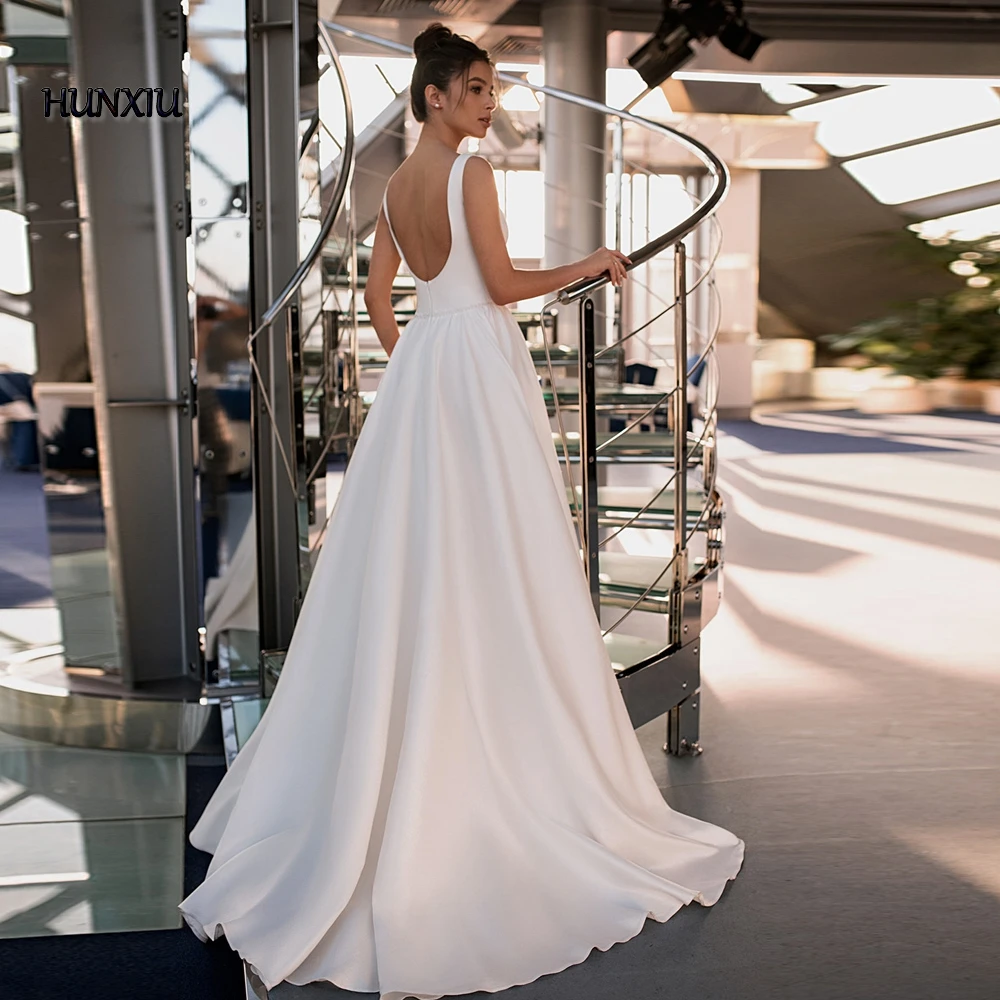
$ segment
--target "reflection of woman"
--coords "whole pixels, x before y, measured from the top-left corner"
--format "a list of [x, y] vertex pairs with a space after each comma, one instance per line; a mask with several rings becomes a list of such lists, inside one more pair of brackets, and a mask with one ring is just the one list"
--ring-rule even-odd
[[[505, 305], [608, 270], [616, 284], [624, 277], [623, 257], [606, 249], [572, 265], [541, 271], [517, 271], [509, 264], [490, 165], [455, 150], [464, 137], [485, 135], [495, 103], [488, 55], [437, 25], [418, 37], [411, 95], [423, 132], [413, 153], [390, 180], [378, 224], [367, 296], [373, 323], [391, 358], [347, 473], [272, 702], [190, 835], [194, 846], [215, 853], [205, 882], [180, 904], [189, 925], [205, 939], [221, 934], [258, 970], [266, 986], [322, 980], [391, 1000], [496, 991], [555, 972], [637, 934], [649, 915], [662, 922], [692, 900], [713, 905], [742, 864], [744, 844], [730, 832], [669, 808], [650, 773], [617, 686], [586, 587], [545, 407], [523, 338]], [[419, 308], [400, 339], [389, 301], [391, 279], [403, 258], [416, 278]]]

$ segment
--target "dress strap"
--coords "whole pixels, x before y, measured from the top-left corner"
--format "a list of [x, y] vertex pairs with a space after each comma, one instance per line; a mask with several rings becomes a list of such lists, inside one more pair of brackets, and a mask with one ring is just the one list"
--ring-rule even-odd
[[[468, 231], [465, 216], [463, 190], [463, 180], [465, 167], [472, 154], [468, 152], [464, 152], [457, 155], [450, 168], [447, 195], [447, 203], [452, 249], [454, 249], [458, 231]], [[456, 219], [460, 221], [456, 226]]]
[[387, 195], [388, 185], [386, 185], [382, 204], [383, 212], [389, 231], [397, 252], [404, 264], [406, 264], [405, 258], [395, 235], [389, 215], [387, 200]]

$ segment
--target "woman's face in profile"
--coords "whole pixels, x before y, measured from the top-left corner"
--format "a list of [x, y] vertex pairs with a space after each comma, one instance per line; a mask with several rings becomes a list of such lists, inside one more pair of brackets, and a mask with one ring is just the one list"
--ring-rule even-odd
[[458, 74], [451, 82], [448, 93], [449, 124], [458, 128], [466, 134], [480, 138], [485, 137], [492, 121], [492, 114], [497, 105], [494, 86], [494, 69], [488, 63], [481, 61], [470, 64], [467, 83], [463, 94], [464, 74]]

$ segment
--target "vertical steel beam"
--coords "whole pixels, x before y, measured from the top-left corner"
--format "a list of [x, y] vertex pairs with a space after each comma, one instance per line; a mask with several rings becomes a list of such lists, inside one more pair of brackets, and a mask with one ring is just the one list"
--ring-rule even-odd
[[[257, 330], [262, 317], [299, 264], [299, 6], [296, 0], [248, 0], [248, 52], [251, 230], [251, 326]], [[289, 310], [284, 310], [254, 342], [255, 357], [264, 386], [255, 383], [252, 408], [260, 650], [287, 649], [293, 629], [302, 583], [299, 570], [299, 501], [305, 502], [305, 483], [298, 478], [294, 393], [292, 381], [293, 357]], [[277, 440], [290, 460], [296, 481], [291, 483]], [[270, 398], [274, 424], [267, 412], [261, 393]], [[264, 683], [262, 655], [260, 680]]]
[[[88, 345], [93, 370], [102, 488], [108, 531], [110, 576], [124, 685], [135, 688], [156, 681], [194, 680], [200, 676], [192, 427], [191, 332], [187, 314], [185, 117], [162, 117], [154, 114], [73, 118], [72, 123], [79, 195]], [[168, 99], [176, 87], [183, 94], [184, 21], [179, 0], [107, 0], [100, 4], [67, 2], [72, 34], [72, 82], [84, 97], [88, 88], [162, 88]]]

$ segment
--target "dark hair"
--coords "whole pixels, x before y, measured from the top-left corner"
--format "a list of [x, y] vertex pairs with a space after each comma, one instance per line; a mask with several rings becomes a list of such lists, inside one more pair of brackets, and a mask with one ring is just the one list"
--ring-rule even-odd
[[447, 90], [453, 79], [460, 74], [465, 76], [467, 85], [468, 70], [473, 63], [481, 61], [493, 65], [490, 55], [469, 38], [456, 34], [442, 23], [434, 23], [422, 31], [414, 40], [413, 49], [416, 60], [410, 87], [411, 108], [417, 121], [425, 122], [428, 116], [425, 92], [427, 86], [432, 85], [443, 91]]

